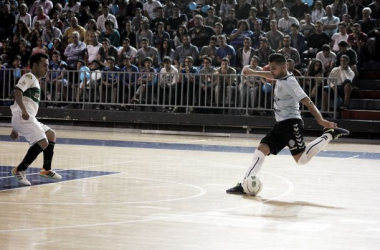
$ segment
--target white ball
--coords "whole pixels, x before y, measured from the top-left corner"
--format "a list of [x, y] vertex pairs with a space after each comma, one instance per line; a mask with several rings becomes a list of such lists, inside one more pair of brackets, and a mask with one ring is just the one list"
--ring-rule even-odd
[[245, 178], [242, 184], [243, 189], [246, 194], [251, 196], [255, 196], [261, 191], [262, 187], [262, 182], [255, 176], [250, 176]]

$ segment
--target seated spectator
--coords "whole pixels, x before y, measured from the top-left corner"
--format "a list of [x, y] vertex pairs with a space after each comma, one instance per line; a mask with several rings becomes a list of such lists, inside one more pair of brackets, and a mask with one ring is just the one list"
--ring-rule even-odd
[[122, 46], [122, 42], [124, 41], [124, 38], [128, 38], [130, 42], [130, 46], [136, 48], [136, 34], [132, 29], [132, 22], [129, 20], [128, 19], [125, 23], [125, 28], [124, 32], [121, 33], [120, 38], [120, 46]]
[[153, 47], [149, 45], [149, 41], [148, 38], [142, 38], [141, 45], [142, 45], [140, 49], [137, 50], [138, 65], [140, 70], [141, 71], [144, 67], [146, 62], [145, 58], [149, 57], [150, 59], [148, 60], [152, 60], [152, 65], [157, 65], [157, 50]]
[[[137, 83], [139, 70], [137, 66], [131, 63], [130, 57], [127, 55], [122, 58], [122, 62], [123, 66], [120, 71], [124, 73], [122, 74], [121, 75], [122, 79], [119, 83], [120, 88], [118, 89], [122, 90], [124, 86], [125, 91], [120, 91], [119, 100], [120, 100], [124, 103], [129, 103], [129, 101], [138, 89], [138, 85]], [[122, 105], [122, 108], [126, 109], [126, 107]]]
[[220, 67], [216, 69], [217, 78], [216, 81], [217, 84], [215, 90], [215, 99], [217, 106], [222, 106], [226, 105], [229, 106], [233, 105], [233, 100], [234, 93], [236, 97], [236, 87], [237, 81], [236, 70], [232, 67], [230, 66], [229, 59], [224, 57], [221, 61]]
[[349, 14], [344, 14], [343, 17], [342, 22], [346, 23], [346, 33], [348, 34], [352, 33], [353, 24], [354, 24]]
[[238, 20], [235, 16], [235, 11], [234, 9], [230, 9], [228, 12], [228, 14], [227, 18], [223, 20], [222, 24], [223, 24], [224, 29], [223, 31], [227, 34], [231, 34], [231, 32], [237, 28], [238, 28]]
[[[377, 62], [380, 61], [380, 57], [378, 56], [380, 49], [380, 28], [376, 28], [369, 32], [368, 35], [368, 41], [365, 52], [365, 56], [367, 60], [372, 60]], [[366, 66], [368, 66], [368, 63], [366, 63]]]
[[[109, 55], [106, 59], [106, 65], [107, 66], [102, 69], [102, 78], [101, 83], [99, 87], [99, 102], [104, 103], [111, 103], [111, 106], [109, 106], [109, 109], [112, 110], [116, 109], [116, 107], [112, 105], [115, 104], [117, 100], [116, 99], [118, 93], [119, 73], [120, 69], [116, 64], [115, 57]], [[104, 105], [100, 105], [95, 109], [104, 109]]]
[[123, 40], [122, 45], [123, 46], [119, 48], [118, 53], [118, 58], [117, 62], [119, 65], [123, 64], [123, 60], [127, 57], [128, 57], [128, 62], [132, 65], [136, 64], [137, 52], [136, 48], [135, 48], [130, 45], [130, 41], [129, 38], [125, 37]]
[[160, 1], [154, 0], [147, 0], [143, 5], [144, 16], [148, 17], [150, 21], [151, 20], [155, 20], [153, 19], [157, 17], [157, 9], [160, 7], [162, 7], [162, 3], [161, 5]]
[[245, 0], [238, 0], [238, 4], [236, 5], [235, 6], [235, 14], [237, 19], [240, 20], [244, 20], [248, 18], [249, 16], [249, 12], [252, 6], [251, 4], [247, 3], [247, 1]]
[[11, 8], [9, 4], [4, 4], [2, 7], [0, 17], [0, 40], [6, 39], [13, 36], [13, 29], [15, 25], [15, 15], [12, 13], [10, 11]]
[[357, 23], [356, 22], [353, 26], [353, 32], [350, 34], [349, 35], [347, 41], [349, 45], [357, 54], [358, 58], [358, 62], [362, 65], [362, 64], [364, 57], [364, 52], [365, 44], [366, 46], [368, 40], [368, 36], [365, 33], [361, 32], [361, 26]]
[[37, 15], [38, 13], [38, 7], [41, 6], [44, 11], [44, 14], [49, 15], [51, 10], [53, 9], [53, 3], [49, 0], [38, 0], [34, 2], [30, 8], [30, 10], [29, 12], [32, 17]]
[[254, 25], [254, 31], [251, 38], [252, 38], [252, 46], [254, 49], [258, 49], [260, 45], [260, 38], [265, 37], [266, 33], [260, 28], [262, 28], [259, 22], [255, 22]]
[[171, 48], [171, 44], [169, 39], [165, 38], [162, 43], [162, 45], [158, 51], [158, 55], [157, 60], [158, 58], [158, 64], [161, 68], [164, 66], [163, 63], [163, 58], [165, 57], [169, 57], [173, 63], [174, 61], [174, 57], [175, 51]]
[[352, 4], [348, 6], [348, 13], [352, 18], [354, 23], [356, 23], [360, 20], [362, 19], [362, 11], [364, 8], [364, 6], [362, 4], [362, 0], [354, 0]]
[[333, 0], [335, 1], [331, 4], [333, 15], [339, 17], [341, 20], [343, 17], [343, 15], [348, 13], [348, 9], [346, 4], [345, 4], [343, 0]]
[[[253, 108], [257, 106], [259, 100], [258, 96], [260, 88], [260, 84], [262, 80], [260, 77], [246, 76], [242, 74], [239, 86], [239, 105], [242, 109], [240, 114], [245, 114], [246, 112], [245, 108]], [[259, 62], [259, 58], [257, 56], [253, 56], [250, 60], [249, 64], [244, 66], [243, 72], [246, 68], [257, 71], [262, 71], [262, 67], [258, 66]]]
[[[196, 15], [194, 18], [194, 27], [189, 30], [188, 33], [191, 37], [192, 44], [197, 47], [199, 51], [203, 46], [208, 45], [209, 41], [209, 38], [213, 35], [215, 35], [215, 32], [213, 28], [209, 26], [203, 24], [203, 17], [200, 15]], [[192, 57], [196, 59], [198, 57]]]
[[[203, 107], [206, 106], [211, 106], [214, 96], [213, 94], [215, 93], [217, 76], [215, 75], [216, 71], [214, 67], [211, 65], [212, 61], [212, 59], [206, 56], [202, 58], [203, 63], [203, 67], [202, 68], [199, 72], [200, 76], [200, 88], [199, 105]], [[204, 108], [199, 111], [204, 111]]]
[[142, 9], [138, 8], [136, 8], [135, 12], [135, 16], [132, 20], [132, 27], [133, 29], [131, 30], [138, 31], [140, 28], [141, 22], [142, 20], [146, 20], [149, 24], [149, 19], [145, 16], [142, 15]]
[[142, 46], [142, 44], [141, 43], [144, 38], [147, 38], [149, 43], [149, 44], [153, 44], [153, 33], [149, 28], [149, 22], [146, 20], [144, 19], [140, 21], [140, 28], [137, 30], [136, 35], [136, 49], [140, 49]]
[[373, 3], [371, 3], [367, 6], [371, 9], [372, 13], [371, 13], [373, 18], [379, 20], [380, 18], [380, 2], [377, 0], [373, 1], [371, 2]]
[[290, 35], [291, 41], [291, 47], [295, 48], [300, 54], [304, 52], [305, 51], [307, 47], [306, 46], [305, 39], [304, 35], [300, 32], [299, 31], [299, 26], [296, 24], [292, 24], [291, 27], [291, 31], [289, 37]]
[[285, 7], [282, 10], [282, 15], [283, 17], [279, 20], [278, 25], [279, 30], [283, 33], [285, 34], [289, 34], [291, 31], [291, 26], [293, 23], [298, 25], [299, 27], [299, 22], [295, 17], [289, 16], [289, 9]]
[[222, 61], [223, 58], [227, 58], [229, 60], [228, 62], [228, 66], [232, 66], [235, 65], [235, 50], [232, 46], [227, 44], [227, 41], [225, 36], [223, 35], [218, 36], [219, 46], [216, 51], [216, 58], [217, 64], [221, 65]]
[[106, 22], [107, 20], [111, 20], [113, 22], [115, 30], [119, 28], [116, 18], [113, 14], [110, 14], [110, 7], [106, 6], [108, 5], [103, 5], [102, 8], [102, 15], [97, 18], [97, 27], [100, 32], [104, 32], [106, 29]]
[[19, 20], [17, 24], [17, 26], [13, 36], [13, 42], [14, 44], [18, 44], [22, 38], [27, 41], [28, 41], [31, 33], [31, 31], [24, 21], [23, 20]]
[[[310, 63], [305, 74], [305, 78], [303, 84], [300, 80], [301, 87], [303, 87], [306, 94], [313, 100], [314, 100], [314, 103], [318, 103], [320, 101], [316, 101], [315, 102], [316, 98], [320, 99], [324, 93], [323, 88], [323, 80], [324, 74], [322, 61], [315, 59]], [[326, 111], [326, 108], [321, 110]]]
[[202, 48], [199, 54], [199, 61], [203, 61], [203, 58], [206, 57], [210, 58], [212, 61], [212, 65], [216, 65], [217, 64], [216, 57], [216, 52], [217, 46], [216, 48], [217, 42], [217, 36], [213, 35], [215, 36], [210, 37], [209, 45], [202, 47]]
[[249, 28], [248, 22], [245, 20], [240, 20], [238, 24], [238, 28], [232, 31], [230, 36], [229, 37], [230, 43], [233, 47], [236, 50], [242, 47], [243, 47], [243, 41], [245, 37], [250, 37], [254, 34], [253, 33]]
[[341, 56], [346, 55], [349, 57], [349, 63], [348, 61], [349, 66], [353, 71], [355, 74], [356, 79], [359, 75], [359, 73], [357, 67], [357, 55], [355, 51], [351, 49], [346, 41], [342, 41], [338, 44], [339, 48], [339, 52], [337, 54], [336, 63], [336, 67], [340, 66], [341, 61], [340, 58]]
[[216, 22], [214, 26], [215, 36], [219, 37], [217, 36], [221, 35], [225, 35], [227, 37], [225, 33], [223, 31], [223, 24], [219, 22], [217, 22], [217, 24]]
[[295, 63], [295, 67], [298, 68], [301, 66], [300, 54], [299, 53], [296, 49], [290, 46], [290, 42], [291, 40], [288, 34], [283, 38], [283, 48], [277, 51], [279, 53], [284, 55], [286, 59], [292, 59]]
[[[179, 72], [179, 77], [178, 82], [180, 83], [177, 89], [177, 96], [178, 94], [177, 101], [178, 105], [185, 106], [188, 108], [187, 111], [189, 113], [194, 113], [194, 107], [196, 103], [199, 90], [199, 78], [198, 76], [199, 72], [197, 68], [193, 66], [194, 60], [191, 56], [185, 58], [184, 66]], [[177, 109], [172, 112], [178, 111], [183, 109]]]
[[[27, 45], [28, 43], [25, 39], [21, 39], [19, 43], [18, 42], [18, 47], [15, 51], [15, 54], [20, 56], [21, 58], [21, 64], [24, 68], [25, 67], [28, 65], [28, 61], [31, 55], [31, 51]], [[1, 77], [0, 79], [2, 79]]]
[[97, 28], [95, 19], [89, 19], [87, 22], [85, 38], [84, 41], [86, 45], [88, 45], [92, 43], [92, 34], [95, 33], [97, 34], [97, 38], [98, 36], [99, 38], [100, 32]]
[[116, 47], [110, 44], [110, 42], [108, 38], [104, 38], [102, 41], [102, 45], [99, 49], [98, 60], [105, 64], [107, 63], [107, 59], [108, 57], [112, 57], [116, 59], [118, 55], [118, 51]]
[[175, 36], [173, 40], [174, 42], [174, 47], [176, 48], [182, 45], [182, 40], [184, 35], [187, 35], [188, 31], [185, 25], [179, 25], [175, 33]]
[[65, 11], [69, 10], [69, 9], [74, 12], [74, 13], [79, 14], [79, 10], [81, 6], [81, 4], [79, 0], [68, 0], [65, 4], [62, 10]]
[[215, 16], [215, 9], [212, 5], [209, 9], [208, 7], [207, 13], [208, 17], [205, 20], [205, 25], [212, 27], [217, 23], [219, 22], [220, 24], [222, 21], [222, 20], [219, 16]]
[[235, 5], [237, 4], [236, 1], [237, 0], [222, 0], [220, 4], [219, 12], [219, 16], [223, 19], [221, 20], [224, 21], [228, 18], [228, 14], [230, 10], [234, 10]]
[[164, 29], [164, 23], [160, 22], [158, 22], [156, 27], [156, 31], [153, 36], [152, 42], [152, 46], [158, 49], [158, 50], [161, 49], [164, 39], [170, 39], [170, 35]]
[[185, 59], [187, 56], [191, 56], [194, 60], [195, 57], [196, 59], [199, 57], [199, 53], [198, 48], [191, 43], [191, 39], [189, 34], [183, 36], [183, 38], [182, 43], [184, 44], [176, 48], [174, 56], [174, 60], [176, 68], [179, 69], [180, 69], [183, 64], [184, 66]]
[[15, 19], [16, 21], [16, 26], [18, 22], [19, 23], [20, 20], [24, 21], [26, 27], [31, 28], [32, 26], [32, 20], [31, 16], [28, 12], [28, 8], [26, 4], [24, 3], [22, 4], [20, 4], [18, 9], [19, 13], [17, 14]]
[[270, 47], [268, 43], [268, 39], [264, 37], [260, 39], [260, 48], [257, 50], [256, 55], [258, 56], [259, 60], [258, 59], [259, 65], [260, 67], [264, 67], [264, 66], [269, 64], [269, 56], [274, 53], [275, 53], [275, 50]]
[[52, 57], [53, 50], [54, 52], [55, 50], [60, 52], [60, 56], [62, 60], [66, 60], [65, 55], [64, 57], [64, 52], [65, 50], [62, 45], [61, 39], [57, 38], [53, 40], [53, 47], [51, 49], [49, 48], [48, 47], [49, 51], [49, 56]]
[[321, 20], [325, 15], [326, 17], [326, 12], [321, 1], [320, 2], [319, 0], [314, 2], [314, 6], [312, 10], [311, 15], [312, 23], [316, 23], [316, 22]]
[[[154, 96], [157, 91], [157, 80], [156, 71], [153, 66], [152, 68], [153, 63], [153, 59], [147, 56], [144, 60], [144, 65], [142, 69], [140, 71], [140, 75], [137, 82], [138, 88], [131, 100], [131, 103], [139, 104], [142, 103], [153, 103], [154, 99]], [[175, 74], [174, 77], [178, 78], [178, 74]], [[168, 79], [166, 78], [164, 77], [164, 79]]]
[[179, 8], [178, 5], [174, 5], [173, 8], [173, 14], [171, 17], [170, 15], [166, 24], [166, 29], [167, 31], [171, 36], [172, 37], [176, 36], [178, 34], [176, 32], [180, 25], [181, 26], [186, 26], [188, 19], [186, 15], [181, 13]]
[[78, 25], [78, 20], [76, 17], [72, 17], [70, 20], [70, 28], [66, 29], [63, 35], [63, 36], [62, 40], [63, 44], [70, 44], [74, 42], [74, 38], [73, 33], [75, 32], [79, 34], [78, 41], [82, 41], [83, 42], [85, 38], [86, 31], [82, 26]]
[[[53, 97], [52, 99], [56, 101], [62, 101], [61, 98], [62, 97], [61, 93], [67, 94], [63, 91], [62, 87], [67, 86], [68, 84], [66, 77], [65, 70], [67, 67], [67, 63], [61, 60], [61, 55], [59, 51], [55, 51], [52, 53], [52, 57], [50, 62], [49, 69], [50, 70], [46, 78], [46, 82], [48, 85], [49, 89], [56, 92], [50, 92], [50, 93]], [[67, 99], [65, 96], [65, 100]]]
[[369, 7], [365, 7], [362, 12], [363, 19], [358, 22], [361, 25], [362, 31], [363, 32], [367, 34], [375, 28], [377, 27], [377, 23], [376, 19], [371, 18], [371, 15], [372, 11]]
[[35, 47], [37, 44], [37, 39], [41, 37], [42, 37], [43, 28], [41, 26], [39, 21], [36, 21], [34, 24], [34, 28], [32, 29], [30, 34], [29, 37], [29, 42], [31, 47]]
[[162, 23], [163, 25], [164, 30], [167, 24], [168, 19], [164, 16], [164, 8], [161, 6], [156, 9], [156, 17], [150, 21], [150, 25], [149, 27], [151, 31], [155, 30], [158, 23]]
[[62, 21], [59, 16], [59, 13], [55, 10], [53, 10], [52, 13], [52, 17], [51, 22], [52, 20], [52, 25], [57, 28], [62, 32], [63, 30], [63, 26], [64, 26]]
[[87, 65], [90, 65], [94, 60], [98, 59], [99, 51], [102, 46], [102, 44], [97, 41], [99, 41], [98, 37], [98, 33], [94, 32], [92, 33], [91, 34], [91, 39], [90, 43], [87, 44], [84, 59]]
[[120, 36], [120, 35], [117, 29], [115, 29], [114, 24], [112, 20], [106, 20], [105, 23], [105, 30], [100, 34], [99, 39], [101, 41], [103, 41], [104, 38], [108, 38], [110, 41], [110, 45], [117, 47], [119, 46]]
[[143, 8], [143, 3], [138, 0], [130, 0], [127, 6], [126, 16], [131, 20], [135, 17], [136, 9], [138, 8], [142, 10]]
[[[351, 94], [353, 87], [353, 83], [355, 74], [349, 66], [350, 60], [347, 55], [342, 55], [340, 58], [340, 66], [334, 67], [329, 75], [329, 79], [337, 79], [337, 81], [330, 81], [331, 94], [333, 94], [336, 88], [338, 96], [342, 99], [342, 106], [339, 108], [342, 110], [347, 110]], [[328, 102], [328, 95], [325, 96], [324, 104]]]
[[3, 64], [7, 64], [9, 65], [13, 63], [14, 56], [13, 49], [10, 45], [10, 43], [8, 39], [5, 39], [1, 41], [0, 54], [0, 56], [2, 59]]
[[44, 10], [42, 6], [38, 6], [37, 9], [37, 15], [33, 17], [32, 21], [32, 25], [34, 25], [34, 23], [38, 20], [40, 23], [43, 29], [44, 27], [45, 29], [45, 25], [46, 21], [50, 19], [48, 15], [44, 13]]
[[94, 17], [90, 11], [90, 8], [88, 6], [84, 7], [81, 6], [79, 10], [79, 13], [77, 17], [78, 17], [78, 21], [81, 26], [86, 26], [88, 20], [93, 19], [94, 19], [95, 23], [95, 28], [96, 26], [96, 22], [94, 18]]
[[[256, 52], [254, 48], [251, 47], [251, 40], [249, 37], [245, 37], [243, 42], [244, 46], [236, 51], [236, 60], [235, 64], [237, 72], [240, 73], [242, 69], [245, 65], [249, 65], [253, 56], [255, 56]], [[258, 59], [257, 62], [260, 60], [257, 58]]]
[[342, 41], [347, 41], [348, 37], [348, 35], [346, 31], [346, 23], [342, 22], [338, 24], [339, 29], [339, 33], [336, 33], [331, 37], [331, 41], [330, 46], [331, 46], [333, 51], [336, 53], [339, 51], [339, 47], [338, 44]]
[[275, 20], [271, 20], [270, 23], [270, 31], [267, 32], [265, 36], [267, 38], [269, 46], [273, 49], [276, 50], [280, 49], [282, 47], [282, 43], [284, 35], [284, 34], [277, 29], [277, 23]]
[[32, 50], [32, 55], [39, 53], [49, 54], [48, 53], [48, 49], [47, 47], [43, 45], [43, 41], [41, 37], [37, 39], [37, 43], [36, 48], [35, 46]]
[[[73, 42], [69, 44], [66, 48], [64, 52], [65, 57], [67, 58], [66, 61], [69, 67], [73, 67], [77, 64], [78, 60], [83, 60], [86, 49], [86, 45], [82, 42], [79, 39], [79, 33], [75, 30], [72, 34], [72, 38]], [[42, 44], [42, 40], [41, 38], [41, 42]]]
[[338, 25], [340, 21], [339, 17], [334, 16], [332, 11], [332, 7], [329, 5], [327, 6], [326, 7], [326, 16], [322, 17], [321, 22], [322, 20], [323, 25], [323, 29], [326, 34], [330, 36], [328, 37], [332, 37], [333, 34], [337, 33], [338, 29]]
[[327, 34], [323, 32], [323, 24], [320, 20], [315, 23], [316, 32], [310, 35], [309, 40], [308, 38], [307, 44], [308, 50], [304, 52], [303, 57], [304, 58], [315, 58], [317, 53], [322, 50], [323, 45], [328, 44], [330, 44], [330, 38]]
[[276, 19], [277, 23], [283, 16], [282, 13], [282, 10], [285, 6], [286, 8], [284, 1], [282, 0], [277, 0], [274, 4], [274, 6], [273, 7], [276, 12]]
[[257, 8], [252, 6], [249, 12], [249, 16], [246, 20], [248, 23], [248, 29], [253, 31], [255, 28], [254, 26], [256, 22], [259, 23], [260, 27], [264, 26], [263, 25], [263, 21], [259, 18], [256, 16], [257, 12]]
[[336, 54], [335, 53], [331, 51], [330, 47], [328, 44], [324, 44], [322, 48], [322, 51], [318, 52], [316, 56], [316, 59], [320, 60], [322, 62], [324, 70], [324, 75], [326, 78], [329, 74], [332, 68], [335, 67], [336, 58]]
[[305, 40], [308, 40], [308, 37], [312, 34], [316, 32], [315, 24], [311, 22], [311, 15], [309, 14], [305, 14], [305, 24], [304, 22], [301, 26], [300, 33], [301, 31], [305, 38]]
[[294, 60], [290, 58], [288, 58], [287, 61], [287, 71], [292, 74], [296, 77], [302, 76], [301, 72], [295, 68], [296, 65]]
[[303, 19], [305, 14], [310, 12], [309, 7], [309, 5], [301, 0], [295, 0], [295, 3], [291, 6], [290, 10], [290, 14], [293, 18], [294, 17], [300, 21]]
[[[261, 27], [265, 27], [267, 26], [266, 21], [268, 19], [269, 15], [269, 8], [273, 6], [267, 6], [267, 1], [265, 0], [257, 0], [256, 5], [257, 13], [257, 17], [263, 21], [263, 24], [262, 22]], [[271, 0], [269, 0], [270, 3]]]
[[48, 46], [49, 43], [53, 43], [54, 39], [59, 38], [59, 40], [62, 36], [62, 35], [61, 31], [57, 28], [53, 26], [51, 21], [50, 19], [45, 22], [45, 28], [42, 33], [43, 44], [44, 46]]

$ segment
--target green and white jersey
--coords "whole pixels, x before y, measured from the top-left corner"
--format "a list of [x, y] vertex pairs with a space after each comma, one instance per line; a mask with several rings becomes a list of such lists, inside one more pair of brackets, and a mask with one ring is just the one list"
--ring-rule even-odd
[[[22, 76], [15, 87], [16, 88], [20, 89], [23, 93], [23, 95], [22, 99], [24, 104], [27, 111], [30, 116], [36, 116], [38, 111], [40, 99], [40, 95], [41, 91], [39, 82], [37, 78], [31, 73], [27, 73]], [[21, 111], [21, 109], [17, 103], [16, 100], [13, 105], [11, 107], [12, 113]]]

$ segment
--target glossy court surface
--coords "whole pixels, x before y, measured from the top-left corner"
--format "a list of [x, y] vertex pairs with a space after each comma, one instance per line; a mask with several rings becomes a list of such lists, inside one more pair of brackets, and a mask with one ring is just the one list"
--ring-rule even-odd
[[252, 159], [252, 153], [258, 144], [258, 139], [201, 136], [182, 136], [151, 134], [120, 130], [105, 130], [85, 131], [81, 128], [54, 127], [59, 138], [55, 150], [53, 166], [63, 176], [63, 180], [57, 182], [40, 178], [37, 173], [42, 165], [42, 154], [28, 170], [28, 178], [32, 183], [32, 187], [19, 187], [9, 170], [21, 161], [29, 146], [23, 141], [13, 142], [9, 139], [10, 127], [0, 127], [0, 249], [108, 249], [202, 250], [239, 249], [290, 249], [295, 250], [316, 249], [380, 249], [380, 145], [346, 143], [342, 140], [332, 143], [307, 165], [298, 166], [285, 148], [278, 156], [267, 157], [260, 176], [264, 184], [263, 190], [257, 198], [226, 194], [225, 190], [240, 181]]

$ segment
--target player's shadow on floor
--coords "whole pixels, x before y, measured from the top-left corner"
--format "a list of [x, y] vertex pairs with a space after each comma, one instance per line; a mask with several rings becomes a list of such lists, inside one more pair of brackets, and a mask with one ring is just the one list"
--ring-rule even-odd
[[274, 200], [267, 199], [263, 199], [259, 197], [257, 197], [255, 198], [262, 200], [260, 201], [268, 205], [282, 207], [292, 207], [296, 206], [301, 207], [314, 207], [318, 208], [335, 209], [345, 209], [341, 207], [330, 206], [313, 203], [309, 202], [301, 201], [296, 201], [290, 202]]

